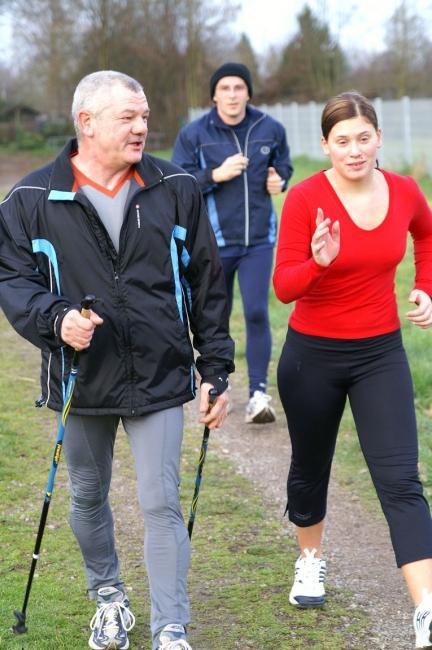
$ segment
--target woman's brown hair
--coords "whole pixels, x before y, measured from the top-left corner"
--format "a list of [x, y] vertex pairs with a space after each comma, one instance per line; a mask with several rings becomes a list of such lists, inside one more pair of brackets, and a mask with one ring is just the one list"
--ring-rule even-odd
[[376, 130], [378, 130], [378, 122], [375, 108], [369, 100], [359, 93], [355, 91], [349, 91], [340, 94], [328, 100], [322, 112], [321, 123], [322, 135], [326, 141], [331, 130], [338, 122], [360, 116], [364, 117], [367, 121], [371, 123]]

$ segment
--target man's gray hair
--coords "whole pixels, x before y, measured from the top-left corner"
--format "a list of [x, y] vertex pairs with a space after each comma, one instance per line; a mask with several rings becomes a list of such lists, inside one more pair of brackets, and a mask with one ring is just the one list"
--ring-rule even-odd
[[78, 84], [74, 93], [71, 111], [74, 126], [78, 139], [80, 138], [80, 127], [78, 117], [80, 111], [85, 110], [96, 113], [101, 109], [101, 90], [105, 95], [114, 85], [120, 85], [136, 93], [144, 92], [141, 84], [133, 78], [123, 73], [110, 70], [102, 70], [86, 75]]

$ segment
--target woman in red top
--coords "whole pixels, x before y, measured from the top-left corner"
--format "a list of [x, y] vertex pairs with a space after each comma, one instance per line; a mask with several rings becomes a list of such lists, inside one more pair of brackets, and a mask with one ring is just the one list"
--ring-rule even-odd
[[290, 602], [297, 607], [321, 607], [325, 601], [324, 581], [326, 568], [321, 551], [329, 477], [338, 429], [347, 398], [352, 409], [361, 446], [390, 529], [394, 552], [416, 606], [414, 621], [417, 648], [432, 648], [432, 520], [418, 474], [418, 448], [412, 382], [401, 338], [394, 286], [395, 269], [404, 256], [408, 231], [413, 238], [416, 270], [414, 287], [408, 298], [413, 307], [404, 316], [421, 329], [432, 327], [432, 212], [414, 180], [376, 168], [376, 157], [382, 140], [375, 111], [370, 101], [352, 91], [329, 100], [322, 114], [322, 147], [333, 165], [291, 188], [283, 208], [274, 276], [274, 288], [281, 302], [296, 301], [278, 368], [278, 383], [292, 444], [292, 457], [288, 480], [288, 516], [296, 526], [301, 555], [297, 561]]

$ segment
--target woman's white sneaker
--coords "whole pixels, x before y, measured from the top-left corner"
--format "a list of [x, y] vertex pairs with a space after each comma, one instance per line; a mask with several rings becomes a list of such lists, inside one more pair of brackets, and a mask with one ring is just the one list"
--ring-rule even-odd
[[324, 583], [326, 575], [326, 561], [315, 557], [316, 549], [304, 549], [304, 556], [300, 556], [295, 563], [295, 576], [294, 583], [289, 596], [289, 602], [293, 605], [300, 608], [305, 608], [322, 607], [325, 603], [325, 592]]
[[416, 649], [421, 649], [432, 648], [432, 594], [425, 589], [423, 589], [423, 599], [414, 612], [413, 623], [416, 635]]

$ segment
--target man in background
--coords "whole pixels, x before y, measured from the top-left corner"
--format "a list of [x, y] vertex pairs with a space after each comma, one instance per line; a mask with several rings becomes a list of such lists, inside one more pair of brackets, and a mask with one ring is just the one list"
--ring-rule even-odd
[[246, 353], [249, 381], [249, 400], [246, 406], [245, 421], [249, 423], [266, 423], [274, 421], [275, 415], [267, 390], [267, 376], [272, 344], [268, 310], [269, 290], [275, 241], [277, 220], [271, 197], [284, 191], [293, 172], [284, 127], [274, 119], [249, 105], [253, 92], [252, 81], [249, 69], [244, 64], [229, 62], [216, 69], [210, 80], [210, 96], [215, 106], [200, 118], [182, 128], [175, 142], [172, 161], [196, 177], [205, 198], [210, 220], [215, 233], [226, 281], [230, 312], [232, 307], [234, 277], [237, 272], [246, 326]]

